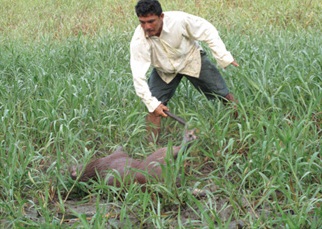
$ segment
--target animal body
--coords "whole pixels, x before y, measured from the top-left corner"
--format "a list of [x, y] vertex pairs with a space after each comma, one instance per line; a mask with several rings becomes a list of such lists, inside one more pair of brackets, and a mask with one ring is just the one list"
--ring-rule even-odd
[[[161, 148], [149, 155], [146, 159], [142, 160], [137, 160], [130, 157], [127, 153], [123, 151], [122, 147], [120, 147], [110, 155], [102, 158], [97, 159], [92, 161], [83, 168], [83, 165], [76, 167], [77, 166], [72, 167], [70, 175], [72, 179], [86, 182], [91, 179], [97, 179], [97, 174], [100, 178], [104, 178], [108, 172], [114, 170], [118, 172], [123, 181], [126, 179], [131, 179], [135, 182], [142, 184], [146, 184], [150, 176], [159, 180], [162, 180], [162, 169], [161, 165], [165, 165], [166, 163], [165, 159], [167, 153], [168, 147]], [[184, 150], [189, 146], [191, 142], [197, 138], [195, 134], [195, 129], [191, 130], [185, 130], [182, 143], [180, 146], [174, 146], [171, 152], [174, 159], [176, 159], [178, 154], [180, 150]], [[109, 176], [107, 182], [108, 185], [113, 185], [120, 186], [120, 182], [117, 181], [113, 176]], [[79, 171], [81, 173], [79, 176]]]

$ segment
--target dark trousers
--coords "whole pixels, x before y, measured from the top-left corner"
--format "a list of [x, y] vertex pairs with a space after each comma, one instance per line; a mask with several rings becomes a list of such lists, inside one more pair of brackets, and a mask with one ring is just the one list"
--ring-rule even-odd
[[168, 84], [163, 81], [155, 69], [153, 69], [149, 78], [148, 83], [152, 96], [156, 97], [160, 101], [165, 104], [171, 99], [175, 92], [181, 80], [184, 76], [190, 81], [197, 90], [204, 94], [209, 99], [213, 99], [218, 96], [223, 97], [230, 93], [223, 78], [218, 70], [214, 64], [209, 59], [204, 51], [201, 51], [201, 69], [200, 73], [199, 78], [183, 75], [178, 73], [175, 78]]

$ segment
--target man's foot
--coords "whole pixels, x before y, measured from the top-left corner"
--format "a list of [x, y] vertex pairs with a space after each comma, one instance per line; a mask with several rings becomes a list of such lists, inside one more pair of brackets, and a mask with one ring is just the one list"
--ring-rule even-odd
[[234, 108], [233, 114], [235, 119], [237, 119], [239, 115], [238, 112], [237, 107], [238, 101], [234, 98], [233, 94], [230, 93], [225, 96], [223, 101], [224, 105], [227, 105], [229, 103], [233, 105], [233, 110]]

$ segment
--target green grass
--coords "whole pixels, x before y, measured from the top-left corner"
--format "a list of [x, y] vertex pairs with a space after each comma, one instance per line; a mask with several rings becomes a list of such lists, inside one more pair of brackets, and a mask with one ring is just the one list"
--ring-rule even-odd
[[[239, 100], [238, 110], [242, 117], [236, 120], [232, 118], [232, 110], [218, 102], [209, 102], [184, 80], [169, 106], [172, 112], [181, 116], [199, 129], [199, 139], [182, 158], [171, 165], [173, 174], [165, 173], [165, 182], [148, 184], [152, 193], [142, 192], [136, 183], [122, 189], [108, 186], [103, 180], [86, 184], [72, 182], [67, 171], [71, 165], [87, 162], [92, 158], [106, 155], [121, 145], [134, 157], [141, 158], [154, 151], [158, 147], [170, 147], [181, 142], [182, 126], [170, 119], [164, 120], [161, 144], [157, 146], [144, 142], [146, 109], [134, 92], [129, 63], [129, 44], [133, 30], [137, 24], [133, 9], [135, 2], [103, 1], [10, 1], [2, 0], [0, 6], [0, 143], [0, 224], [6, 228], [35, 227], [68, 227], [66, 220], [72, 214], [79, 219], [72, 226], [76, 228], [122, 227], [151, 228], [204, 228], [211, 227], [226, 228], [239, 221], [248, 228], [321, 228], [322, 176], [322, 163], [321, 159], [322, 91], [321, 5], [318, 0], [302, 1], [164, 1], [164, 10], [178, 9], [203, 16], [215, 24], [228, 48], [240, 64], [240, 68], [228, 67], [223, 73], [229, 87]], [[71, 208], [75, 201], [79, 204], [89, 204], [97, 213], [89, 218]], [[192, 187], [207, 190], [207, 196], [199, 200], [191, 194]], [[181, 174], [181, 187], [176, 188], [174, 178]], [[183, 171], [183, 163], [189, 163]]]

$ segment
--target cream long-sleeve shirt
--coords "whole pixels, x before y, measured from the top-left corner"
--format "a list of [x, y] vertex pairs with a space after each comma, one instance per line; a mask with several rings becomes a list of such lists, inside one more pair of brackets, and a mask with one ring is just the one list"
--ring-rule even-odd
[[170, 12], [164, 12], [163, 26], [162, 31], [159, 37], [155, 36], [149, 37], [145, 35], [144, 31], [140, 25], [136, 28], [130, 44], [130, 53], [131, 55], [130, 62], [136, 94], [140, 97], [148, 109], [149, 112], [153, 112], [157, 108], [161, 102], [151, 95], [147, 82], [146, 74], [151, 66], [155, 68], [162, 79], [167, 83], [171, 82], [178, 72], [193, 77], [199, 77], [201, 66], [200, 50], [202, 49], [198, 42], [199, 41], [205, 42], [209, 47], [213, 55], [220, 67], [226, 67], [234, 60], [230, 52], [228, 52], [215, 27], [205, 19], [187, 13], [176, 11]]

